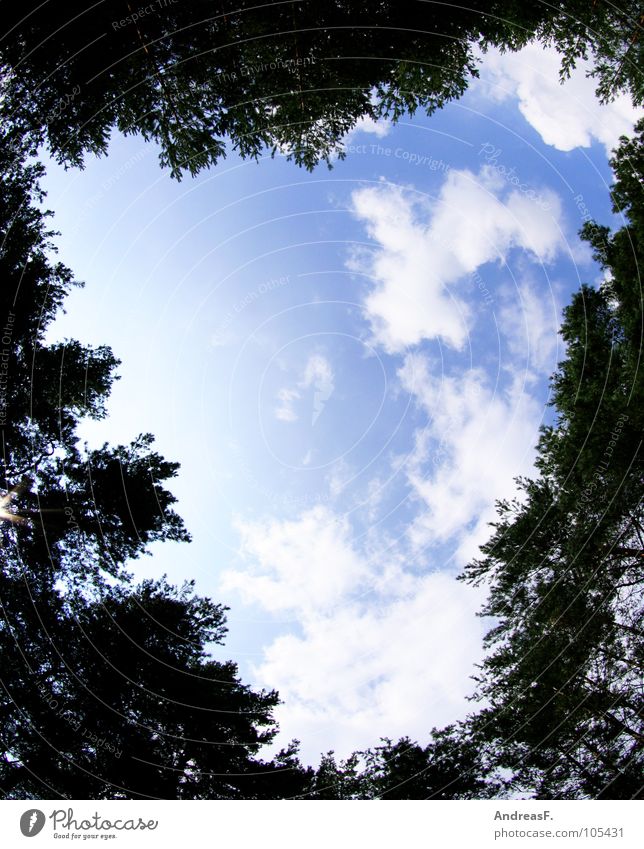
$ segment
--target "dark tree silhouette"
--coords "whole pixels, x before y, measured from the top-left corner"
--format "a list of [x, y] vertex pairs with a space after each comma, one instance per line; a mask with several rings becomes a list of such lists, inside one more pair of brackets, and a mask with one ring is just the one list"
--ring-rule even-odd
[[499, 503], [499, 516], [492, 539], [482, 548], [485, 557], [467, 567], [464, 578], [473, 583], [489, 582], [492, 591], [483, 612], [498, 621], [485, 640], [490, 649], [479, 680], [479, 694], [491, 704], [473, 720], [478, 734], [496, 753], [499, 764], [514, 770], [516, 788], [536, 788], [537, 797], [642, 798], [644, 766], [644, 733], [641, 671], [644, 658], [644, 581], [642, 577], [644, 522], [641, 499], [643, 470], [641, 449], [644, 424], [642, 353], [643, 321], [641, 275], [644, 259], [644, 213], [641, 182], [644, 171], [644, 121], [632, 140], [623, 139], [612, 162], [616, 180], [612, 192], [614, 211], [627, 215], [627, 224], [612, 235], [608, 228], [589, 223], [582, 231], [608, 275], [599, 289], [583, 285], [565, 311], [562, 332], [568, 351], [552, 380], [552, 402], [558, 412], [556, 425], [543, 428], [538, 450], [539, 480], [520, 480], [524, 500]]
[[[152, 436], [143, 434], [129, 446], [91, 450], [78, 448], [77, 425], [82, 417], [102, 419], [118, 362], [108, 346], [93, 348], [74, 341], [45, 345], [45, 334], [63, 304], [65, 296], [76, 283], [69, 268], [51, 259], [54, 249], [46, 225], [48, 214], [37, 206], [44, 199], [37, 182], [44, 169], [39, 164], [26, 164], [29, 148], [26, 143], [20, 148], [0, 143], [0, 170], [3, 190], [0, 205], [0, 231], [2, 235], [0, 313], [3, 336], [0, 402], [5, 491], [21, 486], [13, 501], [15, 510], [27, 520], [21, 523], [20, 544], [23, 556], [59, 577], [103, 569], [117, 575], [126, 561], [141, 554], [149, 542], [166, 539], [185, 540], [190, 538], [172, 506], [175, 500], [163, 483], [177, 474], [177, 464], [166, 461], [152, 449]], [[16, 528], [7, 521], [0, 524], [0, 535], [8, 543]]]
[[495, 767], [487, 760], [486, 751], [481, 749], [466, 724], [432, 730], [430, 743], [423, 747], [405, 737], [396, 742], [386, 739], [378, 746], [354, 753], [338, 763], [333, 752], [324, 755], [311, 781], [308, 797], [318, 799], [465, 799], [490, 798], [500, 791], [502, 784], [495, 775]]
[[564, 76], [577, 59], [591, 52], [600, 93], [605, 99], [624, 89], [641, 103], [642, 18], [640, 4], [478, 2], [461, 7], [408, 0], [375, 4], [294, 2], [228, 7], [217, 2], [158, 3], [143, 14], [125, 1], [89, 6], [74, 0], [64, 4], [27, 2], [7, 9], [0, 41], [0, 249], [2, 346], [0, 356], [0, 416], [4, 491], [0, 506], [0, 649], [2, 658], [0, 787], [8, 798], [69, 797], [110, 798], [478, 798], [500, 792], [499, 769], [511, 772], [510, 790], [545, 797], [641, 798], [644, 761], [641, 682], [642, 638], [642, 309], [640, 278], [644, 224], [641, 193], [644, 124], [615, 154], [614, 208], [627, 214], [628, 225], [615, 233], [594, 223], [583, 230], [609, 277], [599, 289], [584, 286], [566, 311], [562, 332], [569, 349], [552, 382], [558, 424], [541, 432], [538, 480], [522, 480], [523, 502], [501, 502], [494, 535], [463, 578], [492, 588], [483, 614], [495, 617], [476, 693], [490, 705], [462, 725], [435, 731], [425, 748], [406, 738], [355, 754], [340, 764], [328, 753], [317, 771], [302, 768], [295, 743], [268, 763], [259, 758], [260, 746], [274, 738], [276, 692], [255, 692], [240, 682], [235, 664], [215, 661], [209, 651], [225, 634], [225, 608], [162, 580], [133, 585], [127, 571], [152, 541], [190, 539], [166, 486], [179, 467], [155, 452], [151, 435], [143, 433], [126, 446], [79, 447], [76, 428], [82, 417], [101, 418], [119, 363], [109, 347], [91, 348], [73, 340], [47, 345], [45, 334], [76, 282], [70, 269], [55, 260], [38, 182], [43, 169], [29, 159], [44, 141], [62, 163], [80, 166], [86, 153], [104, 153], [112, 130], [138, 134], [159, 144], [161, 161], [176, 178], [216, 163], [229, 146], [246, 158], [278, 150], [309, 169], [331, 157], [360, 116], [398, 118], [420, 107], [430, 112], [463, 93], [476, 70], [475, 47], [519, 48], [535, 37], [560, 49]]
[[493, 770], [465, 725], [455, 725], [439, 730], [433, 729], [430, 743], [423, 747], [404, 737], [396, 743], [386, 739], [382, 745], [367, 752], [367, 774], [369, 782], [373, 785], [373, 794], [383, 799], [479, 799], [493, 797], [500, 790], [500, 782], [495, 778]]
[[153, 437], [145, 433], [126, 446], [78, 447], [76, 429], [82, 417], [102, 418], [118, 362], [108, 347], [90, 349], [71, 339], [62, 344], [46, 344], [45, 333], [75, 282], [70, 269], [52, 261], [51, 233], [45, 227], [47, 215], [35, 205], [44, 199], [37, 182], [43, 168], [25, 163], [29, 150], [0, 145], [0, 208], [3, 344], [0, 416], [5, 486], [0, 515], [0, 787], [6, 798], [252, 798], [271, 795], [292, 796], [302, 791], [308, 774], [298, 762], [294, 745], [267, 763], [257, 758], [259, 748], [278, 731], [271, 713], [278, 701], [276, 692], [255, 692], [239, 680], [235, 663], [214, 661], [208, 650], [225, 635], [225, 608], [195, 594], [190, 583], [179, 590], [162, 580], [133, 586], [127, 570], [154, 540], [189, 540], [181, 518], [171, 509], [175, 499], [165, 486], [179, 467], [153, 450]]
[[476, 70], [474, 48], [491, 46], [515, 50], [535, 37], [560, 49], [564, 76], [578, 58], [593, 54], [600, 94], [608, 99], [621, 90], [629, 90], [636, 102], [641, 102], [642, 18], [638, 2], [590, 3], [573, 0], [562, 3], [473, 0], [463, 5], [400, 0], [366, 5], [350, 1], [282, 0], [261, 5], [244, 1], [232, 5], [216, 0], [156, 3], [143, 7], [114, 0], [89, 6], [79, 0], [41, 3], [28, 1], [5, 9], [5, 36], [0, 42], [4, 114], [37, 141], [45, 139], [60, 162], [81, 164], [85, 152], [104, 153], [113, 128], [158, 142], [162, 161], [176, 177], [214, 164], [225, 154], [226, 142], [244, 157], [256, 157], [266, 150], [280, 150], [308, 169], [330, 157], [345, 134], [361, 116], [398, 118], [420, 107], [430, 112], [463, 93]]
[[88, 600], [86, 590], [63, 596], [50, 588], [39, 591], [21, 579], [1, 576], [5, 620], [0, 630], [4, 690], [0, 703], [4, 755], [0, 763], [0, 785], [8, 798], [254, 798], [296, 794], [303, 789], [306, 776], [291, 750], [268, 764], [255, 757], [261, 744], [271, 741], [277, 730], [271, 713], [279, 700], [275, 692], [255, 692], [240, 682], [235, 663], [214, 661], [208, 653], [209, 644], [221, 643], [226, 630], [224, 608], [194, 594], [190, 584], [179, 590], [162, 581], [147, 581], [136, 587], [109, 587]]

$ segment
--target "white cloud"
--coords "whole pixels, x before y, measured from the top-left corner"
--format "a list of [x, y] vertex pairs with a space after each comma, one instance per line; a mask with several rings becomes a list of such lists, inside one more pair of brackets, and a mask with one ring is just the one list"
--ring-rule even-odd
[[[485, 593], [457, 582], [449, 570], [427, 572], [427, 564], [444, 565], [445, 551], [454, 551], [453, 569], [459, 569], [478, 553], [478, 546], [490, 536], [487, 523], [495, 517], [494, 500], [515, 494], [514, 476], [531, 472], [540, 413], [539, 404], [524, 391], [516, 368], [508, 390], [493, 390], [482, 371], [471, 369], [457, 378], [436, 373], [425, 355], [407, 354], [399, 371], [400, 383], [427, 417], [427, 425], [414, 433], [415, 447], [402, 467], [417, 510], [405, 537], [392, 543], [374, 528], [358, 541], [347, 518], [320, 504], [292, 520], [270, 519], [259, 522], [239, 522], [241, 564], [223, 575], [223, 590], [238, 592], [242, 600], [291, 619], [289, 632], [273, 639], [252, 671], [257, 685], [277, 688], [283, 701], [276, 714], [286, 736], [277, 741], [279, 747], [294, 736], [303, 741], [303, 759], [314, 762], [321, 751], [333, 748], [341, 755], [376, 743], [381, 736], [426, 739], [431, 729], [464, 717], [471, 708], [465, 697], [474, 689], [470, 677], [481, 658], [485, 623], [476, 617]], [[533, 343], [546, 351], [547, 323], [535, 305], [533, 294], [526, 289], [521, 291], [528, 315], [538, 317]], [[312, 383], [327, 371], [314, 363], [302, 379]], [[346, 477], [351, 471], [342, 467], [336, 472]], [[372, 488], [377, 491], [381, 481], [374, 479]], [[520, 344], [518, 335], [510, 344]]]
[[330, 364], [326, 358], [316, 353], [308, 359], [305, 369], [304, 377], [299, 386], [304, 389], [314, 387], [313, 409], [312, 416], [312, 426], [316, 421], [334, 390], [334, 375]]
[[357, 474], [356, 469], [349, 465], [343, 457], [334, 462], [326, 476], [325, 481], [331, 498], [335, 499], [342, 494], [355, 479]]
[[249, 565], [248, 569], [225, 571], [223, 578], [224, 589], [238, 589], [245, 601], [260, 604], [269, 611], [308, 612], [326, 610], [342, 602], [356, 587], [366, 574], [366, 566], [350, 544], [350, 529], [347, 521], [338, 518], [324, 506], [316, 506], [295, 521], [249, 523], [241, 521], [236, 524], [242, 540], [240, 554]]
[[590, 61], [580, 60], [569, 79], [562, 85], [558, 82], [562, 56], [553, 48], [545, 48], [537, 43], [533, 43], [516, 53], [501, 53], [497, 50], [491, 50], [483, 57], [480, 89], [499, 101], [517, 97], [521, 113], [539, 134], [544, 142], [562, 151], [569, 151], [577, 147], [589, 147], [595, 140], [602, 143], [609, 154], [621, 134], [631, 134], [634, 123], [643, 112], [634, 108], [628, 95], [621, 95], [609, 104], [601, 105], [595, 95], [596, 81], [585, 74], [593, 66]]
[[382, 138], [389, 134], [392, 128], [391, 122], [385, 119], [381, 119], [375, 120], [368, 116], [361, 116], [354, 127], [345, 138], [345, 143], [356, 134], [361, 132], [375, 135], [377, 138]]
[[294, 401], [300, 398], [300, 394], [296, 389], [282, 388], [277, 392], [277, 399], [279, 403], [275, 410], [275, 415], [278, 420], [291, 423], [295, 421], [299, 418], [294, 409]]
[[367, 608], [351, 604], [331, 616], [309, 617], [302, 622], [303, 636], [288, 635], [277, 639], [266, 651], [264, 661], [256, 671], [260, 684], [276, 687], [285, 701], [278, 714], [283, 728], [305, 742], [305, 759], [314, 760], [321, 750], [331, 747], [343, 756], [360, 747], [375, 745], [383, 735], [395, 738], [405, 735], [426, 741], [433, 725], [439, 727], [464, 717], [470, 708], [465, 699], [474, 686], [469, 678], [481, 656], [482, 629], [474, 614], [482, 602], [481, 594], [460, 584], [452, 576], [436, 573], [412, 581], [409, 593], [392, 598], [387, 603]]
[[513, 370], [518, 371], [518, 364], [522, 363], [527, 373], [534, 372], [539, 375], [549, 375], [555, 370], [561, 354], [559, 334], [560, 308], [556, 302], [555, 292], [551, 289], [548, 297], [544, 296], [528, 278], [521, 282], [512, 294], [507, 293], [501, 308], [497, 313], [499, 327], [507, 342], [509, 351], [513, 356]]
[[520, 377], [515, 376], [509, 389], [503, 392], [491, 387], [482, 371], [473, 369], [456, 378], [433, 373], [428, 359], [419, 353], [406, 356], [399, 374], [403, 387], [412, 394], [428, 416], [426, 428], [417, 431], [415, 448], [405, 465], [409, 483], [422, 506], [409, 530], [410, 541], [417, 550], [449, 541], [456, 546], [455, 562], [460, 568], [477, 554], [478, 548], [490, 535], [488, 524], [495, 516], [494, 500], [517, 494], [513, 478], [533, 471], [534, 446], [538, 437], [540, 410], [538, 403], [526, 392]]
[[302, 391], [312, 388], [314, 389], [311, 422], [313, 426], [333, 392], [335, 387], [333, 370], [328, 360], [320, 354], [313, 354], [308, 359], [304, 369], [303, 377], [294, 388], [282, 387], [277, 394], [277, 399], [279, 403], [275, 410], [275, 415], [278, 420], [291, 423], [297, 421], [299, 417], [295, 410], [295, 402], [302, 398]]
[[311, 462], [313, 457], [313, 450], [309, 449], [301, 460], [301, 464], [302, 466], [306, 466], [310, 465]]
[[476, 175], [469, 171], [449, 171], [436, 201], [430, 202], [390, 184], [356, 190], [352, 196], [353, 211], [376, 243], [375, 251], [356, 254], [349, 267], [366, 275], [375, 284], [363, 303], [376, 340], [390, 353], [397, 353], [426, 339], [438, 338], [453, 348], [460, 349], [466, 341], [471, 321], [471, 310], [458, 293], [458, 285], [484, 263], [503, 259], [511, 248], [521, 248], [530, 252], [535, 260], [550, 261], [564, 245], [559, 198], [545, 189], [540, 196], [548, 198], [549, 207], [545, 209], [509, 187], [488, 165]]
[[[430, 729], [464, 717], [471, 708], [465, 697], [474, 689], [470, 677], [481, 658], [485, 623], [476, 617], [485, 593], [457, 582], [449, 570], [427, 572], [427, 564], [444, 565], [445, 551], [454, 551], [453, 569], [459, 569], [478, 553], [478, 546], [489, 537], [488, 522], [495, 518], [494, 500], [515, 494], [514, 476], [531, 472], [540, 413], [539, 404], [525, 392], [516, 374], [505, 392], [491, 389], [483, 372], [472, 369], [457, 378], [434, 373], [427, 357], [418, 353], [407, 355], [399, 372], [400, 383], [427, 417], [427, 425], [414, 433], [415, 446], [403, 467], [417, 510], [406, 537], [391, 544], [374, 529], [358, 541], [347, 518], [320, 504], [293, 520], [268, 519], [262, 522], [239, 522], [241, 565], [223, 574], [223, 590], [239, 592], [242, 600], [291, 619], [290, 631], [268, 644], [252, 673], [256, 684], [277, 688], [283, 700], [276, 715], [287, 736], [303, 740], [303, 759], [313, 762], [321, 751], [333, 748], [341, 755], [376, 743], [381, 736], [427, 739]], [[523, 291], [528, 310], [534, 309], [531, 293]], [[537, 341], [545, 335], [544, 325], [535, 331]]]
[[433, 725], [440, 726], [466, 714], [474, 663], [480, 659], [482, 626], [474, 615], [482, 600], [480, 593], [460, 584], [450, 575], [439, 573], [420, 575], [404, 569], [401, 558], [376, 549], [374, 557], [358, 552], [347, 521], [318, 506], [295, 521], [240, 524], [243, 556], [252, 564], [248, 570], [226, 573], [223, 586], [239, 590], [244, 600], [258, 603], [271, 612], [287, 612], [297, 619], [302, 633], [280, 636], [267, 647], [254, 675], [259, 684], [277, 688], [284, 702], [276, 714], [285, 732], [304, 741], [304, 759], [315, 760], [321, 751], [333, 746], [343, 756], [361, 746], [374, 745], [380, 737], [410, 735], [425, 740]]

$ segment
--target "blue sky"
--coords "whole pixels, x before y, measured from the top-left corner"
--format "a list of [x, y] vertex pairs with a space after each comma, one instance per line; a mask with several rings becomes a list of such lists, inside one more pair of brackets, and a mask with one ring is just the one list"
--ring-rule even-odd
[[347, 159], [307, 174], [280, 157], [245, 163], [231, 156], [217, 168], [177, 184], [158, 167], [156, 150], [136, 138], [114, 138], [107, 158], [89, 160], [83, 172], [47, 164], [47, 205], [54, 209], [61, 257], [87, 285], [73, 294], [50, 336], [111, 345], [122, 363], [105, 422], [83, 425], [88, 441], [130, 441], [138, 432], [153, 431], [160, 451], [183, 467], [172, 487], [194, 543], [159, 545], [133, 569], [139, 577], [167, 574], [175, 582], [195, 577], [199, 591], [231, 606], [228, 643], [215, 653], [238, 661], [244, 680], [281, 691], [281, 743], [298, 736], [308, 762], [331, 747], [341, 754], [402, 734], [425, 741], [431, 728], [464, 717], [485, 624], [475, 617], [483, 595], [453, 579], [487, 537], [496, 499], [514, 494], [513, 477], [531, 472], [539, 424], [549, 419], [548, 376], [564, 352], [557, 332], [562, 308], [582, 281], [598, 283], [599, 271], [575, 233], [588, 216], [610, 224], [608, 151], [637, 116], [625, 99], [600, 107], [582, 68], [561, 88], [556, 54], [532, 46], [516, 55], [487, 54], [480, 78], [462, 99], [429, 118], [421, 114], [393, 126], [365, 121], [346, 138]]

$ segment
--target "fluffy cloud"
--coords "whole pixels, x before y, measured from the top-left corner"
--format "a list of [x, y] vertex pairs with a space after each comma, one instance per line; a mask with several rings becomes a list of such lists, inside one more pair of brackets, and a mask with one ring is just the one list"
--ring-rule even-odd
[[391, 130], [392, 126], [391, 122], [385, 119], [381, 119], [375, 120], [368, 116], [363, 116], [357, 120], [356, 124], [345, 139], [345, 143], [352, 139], [356, 134], [361, 132], [374, 135], [379, 138], [385, 137]]
[[323, 356], [317, 354], [311, 356], [308, 360], [305, 368], [304, 377], [300, 385], [302, 389], [314, 388], [313, 409], [311, 425], [314, 425], [318, 417], [324, 408], [326, 402], [332, 395], [335, 387], [334, 380], [334, 374], [330, 364]]
[[292, 422], [297, 421], [298, 417], [294, 409], [294, 402], [300, 398], [300, 394], [296, 389], [282, 388], [277, 393], [278, 406], [275, 409], [275, 415], [278, 420], [286, 422]]
[[520, 377], [516, 375], [505, 392], [490, 386], [484, 372], [472, 369], [457, 378], [433, 373], [428, 359], [419, 353], [406, 356], [399, 375], [403, 386], [427, 413], [427, 425], [416, 432], [414, 449], [405, 464], [408, 481], [421, 506], [409, 530], [410, 541], [416, 550], [449, 542], [456, 547], [456, 565], [463, 566], [478, 550], [478, 546], [489, 537], [489, 523], [495, 516], [494, 500], [515, 495], [514, 477], [533, 472], [534, 446], [538, 437], [541, 407], [526, 391]]
[[335, 387], [333, 370], [327, 359], [319, 354], [313, 354], [308, 358], [302, 378], [294, 388], [282, 387], [277, 394], [278, 404], [275, 409], [275, 415], [278, 420], [291, 423], [297, 421], [299, 417], [295, 410], [295, 402], [302, 397], [302, 391], [314, 388], [312, 419], [310, 424], [314, 425], [326, 403], [333, 393]]
[[285, 702], [278, 716], [284, 728], [306, 742], [305, 758], [314, 760], [322, 747], [318, 737], [341, 754], [377, 743], [381, 736], [397, 737], [407, 735], [426, 741], [432, 727], [445, 725], [465, 716], [469, 708], [465, 697], [471, 693], [473, 666], [481, 658], [481, 625], [474, 615], [481, 602], [480, 594], [456, 582], [453, 577], [438, 573], [414, 580], [409, 594], [391, 599], [388, 603], [370, 608], [348, 605], [332, 616], [308, 618], [302, 622], [303, 635], [278, 638], [265, 652], [265, 660], [256, 673], [261, 684], [277, 687]]
[[512, 294], [507, 293], [502, 306], [497, 315], [498, 325], [507, 342], [509, 352], [513, 357], [513, 368], [518, 372], [521, 363], [527, 379], [532, 375], [548, 376], [554, 371], [562, 353], [559, 333], [560, 311], [555, 292], [551, 289], [547, 298], [539, 291], [530, 279], [524, 279]]
[[374, 286], [363, 302], [376, 340], [388, 353], [399, 353], [425, 339], [437, 338], [453, 348], [460, 349], [466, 341], [471, 321], [471, 310], [459, 293], [459, 283], [464, 288], [469, 275], [484, 263], [504, 259], [512, 248], [524, 248], [538, 261], [551, 261], [564, 244], [559, 199], [551, 192], [543, 190], [540, 197], [548, 199], [548, 209], [536, 204], [519, 191], [513, 190], [487, 165], [476, 175], [469, 171], [450, 171], [434, 203], [389, 184], [357, 190], [352, 196], [353, 211], [376, 244], [375, 250], [356, 254], [350, 264], [351, 268], [367, 276]]
[[498, 101], [518, 97], [520, 112], [539, 134], [544, 142], [562, 151], [569, 151], [577, 147], [588, 147], [595, 141], [601, 142], [609, 154], [621, 134], [629, 134], [642, 111], [634, 108], [628, 95], [621, 95], [609, 104], [601, 105], [595, 95], [596, 82], [585, 75], [592, 66], [590, 61], [581, 60], [569, 79], [563, 85], [558, 82], [562, 56], [553, 48], [545, 48], [535, 42], [517, 53], [502, 53], [491, 49], [483, 59], [479, 92], [484, 91]]
[[[425, 740], [430, 729], [466, 716], [474, 664], [480, 660], [483, 623], [474, 614], [481, 606], [482, 594], [455, 581], [453, 572], [428, 572], [428, 563], [443, 567], [448, 556], [459, 570], [488, 536], [496, 499], [515, 493], [514, 476], [531, 472], [541, 406], [524, 389], [533, 372], [542, 370], [552, 356], [557, 316], [548, 312], [525, 279], [516, 291], [498, 291], [499, 325], [515, 362], [504, 374], [506, 389], [492, 388], [483, 371], [474, 368], [458, 376], [441, 374], [421, 352], [406, 355], [397, 377], [427, 422], [412, 434], [412, 451], [399, 467], [415, 514], [403, 539], [388, 540], [374, 528], [358, 541], [347, 518], [320, 505], [292, 520], [273, 518], [260, 522], [239, 522], [242, 564], [224, 574], [223, 590], [239, 592], [242, 600], [294, 621], [298, 628], [271, 641], [253, 672], [257, 684], [277, 687], [284, 701], [277, 716], [289, 735], [304, 740], [304, 759], [314, 760], [321, 749], [333, 747], [341, 754], [375, 743], [380, 736], [410, 735]], [[470, 276], [484, 263], [502, 259], [515, 246], [544, 261], [553, 259], [563, 244], [558, 197], [543, 191], [549, 207], [535, 204], [486, 165], [478, 174], [451, 171], [434, 203], [387, 184], [354, 192], [353, 209], [376, 243], [375, 251], [354, 257], [353, 267], [367, 273], [374, 284], [364, 303], [377, 341], [393, 354], [427, 338], [439, 338], [458, 349], [469, 333], [470, 310], [464, 300], [474, 287]], [[288, 411], [309, 390], [315, 389], [314, 418], [334, 389], [334, 374], [326, 358], [316, 354], [308, 359], [298, 383], [279, 398]], [[339, 494], [352, 470], [342, 466], [328, 482], [332, 494]], [[368, 492], [380, 499], [380, 480], [376, 477]], [[530, 345], [524, 370], [515, 361]], [[450, 290], [450, 284], [462, 284], [462, 294]]]
[[342, 602], [355, 589], [366, 574], [366, 565], [350, 544], [350, 529], [347, 521], [337, 517], [323, 506], [316, 506], [296, 521], [247, 523], [241, 521], [236, 525], [241, 537], [240, 554], [250, 568], [225, 572], [223, 576], [223, 588], [239, 590], [245, 602], [258, 603], [271, 612], [307, 612], [327, 610]]
[[[276, 717], [288, 734], [304, 741], [303, 758], [312, 763], [323, 749], [334, 748], [340, 755], [376, 743], [380, 736], [411, 736], [424, 741], [433, 726], [441, 726], [465, 716], [470, 708], [466, 698], [472, 691], [471, 675], [482, 654], [481, 639], [486, 626], [477, 616], [484, 594], [455, 581], [453, 570], [427, 571], [432, 563], [443, 568], [447, 552], [453, 553], [452, 566], [460, 570], [489, 536], [488, 522], [494, 518], [494, 499], [515, 494], [514, 476], [531, 472], [541, 410], [539, 404], [525, 391], [520, 368], [511, 371], [506, 390], [493, 389], [482, 370], [471, 369], [457, 376], [442, 375], [424, 354], [407, 354], [398, 373], [400, 383], [426, 417], [426, 425], [415, 430], [413, 449], [400, 466], [416, 508], [406, 536], [388, 543], [375, 530], [357, 540], [348, 518], [320, 505], [291, 520], [272, 518], [258, 522], [239, 522], [241, 563], [223, 576], [223, 590], [239, 592], [241, 600], [290, 619], [289, 632], [273, 639], [252, 671], [257, 685], [277, 688], [283, 700]], [[535, 346], [542, 358], [551, 347], [546, 315], [526, 286], [521, 293]], [[327, 373], [314, 361], [302, 379], [313, 385]], [[520, 333], [509, 330], [510, 346], [521, 346]]]
[[432, 728], [465, 716], [470, 708], [466, 698], [472, 691], [471, 676], [482, 655], [481, 638], [486, 625], [474, 615], [481, 605], [484, 593], [456, 582], [452, 570], [427, 571], [432, 562], [443, 567], [447, 550], [453, 552], [452, 566], [461, 569], [488, 536], [496, 498], [514, 495], [514, 476], [531, 472], [541, 408], [514, 375], [505, 391], [491, 388], [484, 373], [474, 368], [455, 378], [434, 371], [428, 357], [418, 353], [406, 355], [398, 375], [403, 389], [409, 393], [428, 421], [414, 433], [414, 448], [401, 467], [417, 509], [406, 536], [387, 545], [375, 532], [357, 539], [347, 518], [320, 504], [291, 521], [274, 518], [259, 522], [239, 522], [241, 564], [223, 576], [223, 590], [239, 592], [242, 600], [289, 619], [297, 628], [272, 640], [252, 672], [256, 684], [278, 688], [283, 701], [277, 717], [288, 734], [304, 741], [304, 760], [314, 761], [321, 750], [333, 747], [342, 755], [362, 746], [373, 745], [380, 736], [411, 736], [424, 741]]
[[439, 726], [464, 716], [468, 709], [465, 697], [473, 689], [469, 677], [481, 653], [481, 623], [474, 615], [482, 600], [480, 593], [464, 586], [445, 573], [419, 575], [404, 569], [401, 558], [378, 550], [373, 557], [356, 549], [348, 523], [320, 506], [293, 520], [241, 525], [243, 556], [253, 564], [249, 570], [227, 573], [224, 586], [238, 589], [245, 600], [257, 602], [270, 611], [288, 612], [298, 621], [301, 633], [281, 636], [265, 649], [263, 661], [254, 669], [257, 682], [278, 689], [284, 702], [277, 717], [289, 734], [305, 741], [304, 759], [315, 760], [322, 748], [334, 747], [341, 755], [377, 742], [380, 736], [409, 734], [425, 740], [433, 725]]

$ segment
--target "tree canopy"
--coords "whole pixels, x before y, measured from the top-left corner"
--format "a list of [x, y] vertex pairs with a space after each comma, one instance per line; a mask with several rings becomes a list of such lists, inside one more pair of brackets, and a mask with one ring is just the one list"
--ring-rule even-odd
[[[38, 183], [44, 167], [27, 162], [28, 148], [25, 144], [17, 157], [15, 146], [0, 145], [0, 170], [3, 190], [0, 205], [0, 231], [2, 238], [0, 269], [4, 283], [0, 296], [0, 320], [4, 329], [3, 382], [0, 415], [3, 437], [3, 477], [6, 491], [14, 491], [24, 515], [19, 541], [23, 557], [60, 577], [88, 571], [118, 574], [126, 561], [141, 554], [150, 541], [167, 539], [186, 540], [190, 537], [172, 506], [175, 500], [163, 483], [176, 475], [178, 464], [166, 461], [152, 448], [153, 436], [143, 433], [129, 445], [90, 450], [78, 446], [77, 425], [83, 417], [99, 419], [105, 416], [105, 405], [119, 363], [108, 346], [93, 348], [73, 340], [47, 345], [45, 335], [71, 288], [77, 284], [70, 269], [51, 258], [55, 251], [47, 225], [48, 214], [37, 206], [44, 199]], [[13, 535], [15, 528], [5, 524], [0, 535]]]
[[324, 755], [311, 781], [307, 797], [318, 799], [473, 799], [490, 798], [500, 791], [501, 785], [495, 774], [495, 765], [486, 759], [486, 751], [479, 748], [466, 725], [462, 724], [439, 729], [432, 729], [430, 742], [423, 747], [406, 736], [394, 743], [391, 739], [382, 739], [381, 745], [357, 752], [339, 762], [332, 751]]
[[196, 594], [190, 581], [177, 589], [164, 579], [135, 583], [131, 569], [154, 541], [190, 539], [169, 487], [179, 468], [156, 451], [152, 434], [138, 434], [128, 445], [81, 446], [77, 427], [84, 418], [101, 419], [120, 363], [109, 347], [47, 341], [47, 332], [76, 281], [71, 270], [56, 260], [39, 182], [44, 169], [30, 158], [44, 141], [61, 163], [80, 166], [86, 153], [105, 153], [113, 129], [159, 143], [161, 161], [177, 177], [217, 163], [229, 147], [248, 158], [279, 150], [305, 168], [330, 159], [360, 117], [396, 119], [421, 107], [430, 112], [463, 93], [476, 70], [476, 47], [516, 50], [535, 37], [560, 49], [564, 76], [578, 58], [591, 57], [602, 98], [626, 89], [641, 104], [642, 13], [638, 4], [473, 2], [468, 7], [420, 2], [381, 2], [367, 9], [353, 3], [282, 2], [229, 8], [216, 2], [158, 3], [138, 10], [114, 1], [91, 7], [73, 3], [28, 3], [8, 9], [0, 45], [2, 129], [0, 133], [0, 323], [0, 418], [4, 490], [0, 515], [0, 650], [2, 657], [0, 786], [7, 798], [482, 798], [511, 793], [547, 798], [641, 798], [644, 761], [642, 586], [642, 310], [644, 125], [614, 153], [613, 205], [627, 220], [616, 233], [592, 221], [582, 230], [606, 276], [601, 286], [583, 285], [566, 309], [561, 332], [568, 349], [551, 382], [556, 422], [540, 432], [536, 479], [521, 479], [518, 499], [500, 502], [493, 535], [461, 578], [490, 587], [483, 615], [493, 619], [474, 699], [486, 704], [463, 723], [433, 730], [428, 744], [388, 740], [339, 762], [328, 752], [315, 771], [299, 763], [296, 742], [269, 760], [260, 759], [261, 746], [275, 739], [277, 694], [244, 686], [234, 663], [215, 660], [211, 649], [224, 640], [226, 608]]
[[5, 36], [0, 42], [3, 99], [1, 113], [15, 125], [16, 133], [28, 133], [36, 144], [46, 140], [54, 156], [66, 164], [81, 165], [85, 153], [105, 153], [113, 129], [159, 143], [161, 163], [176, 177], [216, 164], [229, 148], [248, 158], [279, 150], [307, 169], [341, 151], [341, 139], [363, 117], [396, 119], [421, 107], [429, 113], [462, 94], [477, 71], [476, 50], [491, 47], [516, 51], [534, 37], [559, 48], [564, 76], [578, 59], [592, 56], [600, 94], [605, 100], [626, 89], [636, 103], [642, 102], [641, 68], [643, 45], [641, 8], [637, 2], [602, 3], [522, 3], [509, 0], [476, 0], [460, 5], [403, 0], [365, 5], [347, 0], [324, 4], [310, 0], [280, 0], [261, 5], [249, 2], [157, 2], [143, 8], [115, 1], [89, 5], [77, 0], [63, 4], [28, 2], [5, 10]]
[[179, 468], [153, 449], [153, 436], [144, 433], [125, 446], [78, 447], [77, 428], [83, 417], [102, 418], [118, 362], [109, 347], [89, 348], [72, 339], [48, 345], [44, 335], [76, 281], [68, 268], [51, 260], [53, 248], [38, 182], [43, 166], [26, 162], [27, 151], [0, 147], [0, 209], [3, 346], [1, 422], [4, 492], [0, 528], [1, 559], [0, 582], [1, 727], [0, 786], [6, 798], [252, 798], [271, 794], [292, 796], [301, 790], [306, 776], [291, 747], [267, 763], [256, 757], [262, 744], [270, 741], [278, 731], [273, 716], [278, 693], [254, 691], [240, 681], [235, 663], [214, 661], [210, 650], [225, 636], [225, 608], [195, 594], [192, 583], [177, 589], [162, 580], [134, 584], [129, 568], [154, 540], [189, 540], [184, 524], [172, 508], [175, 498], [165, 486]]
[[463, 578], [473, 583], [488, 582], [491, 591], [483, 613], [497, 621], [485, 639], [490, 650], [478, 680], [478, 695], [490, 704], [474, 718], [474, 726], [503, 766], [514, 770], [515, 786], [547, 798], [642, 798], [644, 739], [642, 685], [644, 589], [642, 570], [644, 523], [641, 499], [643, 473], [641, 448], [644, 423], [642, 352], [644, 332], [641, 275], [644, 258], [644, 219], [641, 182], [644, 171], [644, 125], [642, 121], [633, 140], [624, 138], [612, 161], [615, 177], [612, 209], [628, 217], [625, 226], [615, 232], [591, 222], [582, 229], [606, 275], [601, 287], [583, 285], [565, 310], [561, 332], [568, 350], [552, 379], [552, 403], [558, 415], [555, 425], [543, 428], [538, 448], [539, 478], [520, 480], [521, 499], [499, 503], [499, 516], [493, 535], [482, 550], [485, 556], [468, 567]]

